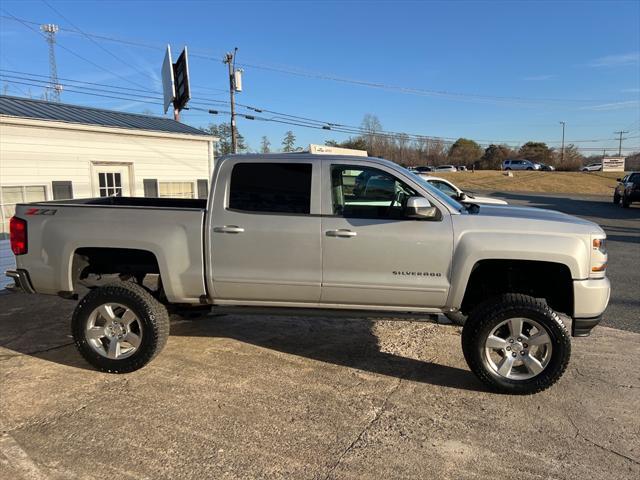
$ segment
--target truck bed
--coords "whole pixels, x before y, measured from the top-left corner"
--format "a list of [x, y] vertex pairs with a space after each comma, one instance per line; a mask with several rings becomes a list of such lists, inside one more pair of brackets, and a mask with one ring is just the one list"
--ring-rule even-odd
[[[112, 249], [105, 252], [106, 259], [119, 254], [117, 258], [125, 258], [135, 262], [137, 253], [141, 253], [143, 262], [149, 261], [146, 252], [152, 254], [163, 279], [163, 285], [167, 298], [174, 303], [199, 303], [202, 296], [206, 294], [204, 281], [203, 227], [207, 200], [164, 198], [106, 197], [97, 198], [17, 204], [16, 216], [27, 221], [28, 253], [17, 257], [17, 267], [28, 271], [34, 287], [41, 293], [52, 294], [75, 291], [73, 265], [76, 252], [88, 249], [93, 252], [100, 249]], [[123, 251], [129, 252], [123, 257]]]

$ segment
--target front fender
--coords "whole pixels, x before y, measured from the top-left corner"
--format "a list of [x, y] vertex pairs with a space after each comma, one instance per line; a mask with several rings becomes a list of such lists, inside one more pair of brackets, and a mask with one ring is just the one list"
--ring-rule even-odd
[[450, 308], [460, 309], [471, 274], [475, 265], [482, 260], [503, 260], [536, 261], [558, 263], [567, 266], [573, 279], [583, 279], [588, 277], [587, 263], [580, 260], [589, 257], [588, 242], [579, 237], [559, 234], [553, 235], [528, 233], [524, 235], [516, 233], [509, 233], [497, 234], [493, 232], [471, 232], [460, 236], [454, 250], [451, 278], [451, 288], [447, 303]]

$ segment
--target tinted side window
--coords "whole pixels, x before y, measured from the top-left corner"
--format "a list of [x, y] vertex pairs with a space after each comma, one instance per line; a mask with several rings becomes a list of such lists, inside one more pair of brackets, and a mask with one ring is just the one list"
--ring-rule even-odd
[[310, 214], [312, 170], [312, 165], [300, 163], [239, 163], [234, 166], [231, 176], [229, 208], [238, 210], [260, 212]]
[[636, 183], [640, 183], [640, 173], [633, 173], [635, 174], [631, 174], [628, 179], [627, 182]]
[[418, 195], [416, 191], [387, 172], [374, 168], [358, 166], [332, 165], [331, 170], [333, 214], [349, 218], [396, 219], [404, 219], [404, 210], [409, 197]]

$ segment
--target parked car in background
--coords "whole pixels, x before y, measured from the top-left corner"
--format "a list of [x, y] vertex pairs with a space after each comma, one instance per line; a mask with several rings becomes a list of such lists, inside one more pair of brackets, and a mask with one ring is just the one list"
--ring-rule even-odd
[[460, 165], [456, 167], [458, 171], [468, 171], [468, 168], [467, 167], [463, 165]]
[[622, 203], [623, 208], [627, 208], [634, 202], [640, 202], [640, 172], [632, 172], [621, 178], [616, 179], [619, 183], [614, 191], [613, 202], [615, 205]]
[[535, 163], [528, 160], [505, 160], [502, 164], [502, 170], [541, 170], [541, 166], [539, 163]]
[[580, 170], [582, 172], [586, 172], [601, 171], [602, 169], [602, 163], [592, 163], [582, 167]]
[[539, 163], [540, 167], [541, 167], [540, 170], [545, 171], [554, 171], [556, 170], [554, 166], [542, 163]]
[[451, 165], [441, 165], [434, 168], [433, 171], [440, 172], [456, 172], [457, 170], [455, 166]]
[[420, 175], [425, 181], [447, 195], [456, 200], [463, 203], [487, 204], [498, 205], [508, 205], [506, 201], [499, 199], [483, 196], [479, 196], [470, 192], [464, 191], [452, 183], [445, 179], [426, 175]]
[[414, 168], [417, 173], [430, 172], [434, 170], [434, 168], [429, 166], [419, 166]]

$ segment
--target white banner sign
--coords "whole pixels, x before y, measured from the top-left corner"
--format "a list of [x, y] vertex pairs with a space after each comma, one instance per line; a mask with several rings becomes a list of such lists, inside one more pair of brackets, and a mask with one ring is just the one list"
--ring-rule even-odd
[[602, 163], [602, 171], [607, 172], [605, 171], [616, 172], [625, 172], [625, 157], [604, 157]]

